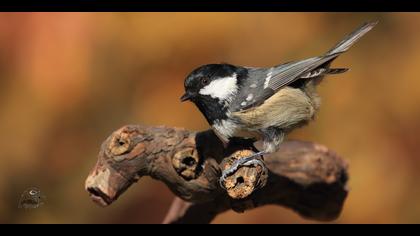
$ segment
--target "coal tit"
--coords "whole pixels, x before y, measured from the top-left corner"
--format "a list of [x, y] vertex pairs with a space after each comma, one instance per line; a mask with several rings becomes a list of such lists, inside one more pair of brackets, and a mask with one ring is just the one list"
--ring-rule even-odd
[[238, 66], [227, 64], [207, 64], [196, 69], [187, 76], [184, 83], [186, 93], [181, 97], [181, 101], [190, 100], [196, 105], [221, 141], [226, 145], [231, 137], [250, 138], [255, 138], [263, 141], [263, 150], [249, 157], [237, 160], [228, 170], [224, 171], [221, 180], [234, 173], [241, 166], [264, 164], [255, 157], [277, 151], [286, 134], [312, 120], [320, 105], [320, 99], [316, 91], [316, 87], [326, 75], [340, 74], [348, 70], [347, 68], [330, 68], [331, 62], [347, 50], [360, 38], [374, 27], [378, 22], [372, 22], [363, 25], [345, 38], [325, 54], [317, 57], [286, 63], [269, 68], [261, 68]]

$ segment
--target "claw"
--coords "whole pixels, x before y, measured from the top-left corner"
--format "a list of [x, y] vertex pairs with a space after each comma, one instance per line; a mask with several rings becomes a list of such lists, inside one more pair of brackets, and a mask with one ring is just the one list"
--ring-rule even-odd
[[222, 176], [220, 177], [219, 182], [222, 188], [226, 188], [225, 187], [223, 184], [223, 183], [226, 179], [226, 178], [234, 173], [238, 170], [240, 166], [244, 166], [259, 165], [264, 168], [265, 168], [265, 166], [263, 162], [260, 160], [254, 158], [256, 158], [265, 154], [264, 150], [260, 152], [256, 153], [248, 157], [239, 159], [235, 161], [229, 169], [225, 170], [222, 172]]
[[222, 188], [225, 189], [225, 188], [224, 184], [223, 184], [226, 179], [226, 177], [223, 173], [219, 180], [219, 183]]

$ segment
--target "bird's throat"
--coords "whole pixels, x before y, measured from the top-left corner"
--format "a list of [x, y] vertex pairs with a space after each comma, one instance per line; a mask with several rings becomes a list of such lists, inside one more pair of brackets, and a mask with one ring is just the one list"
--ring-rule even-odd
[[227, 107], [223, 106], [219, 101], [209, 97], [210, 96], [204, 96], [200, 99], [195, 101], [194, 102], [200, 111], [204, 116], [209, 124], [212, 125], [214, 124], [214, 121], [219, 120], [223, 120], [227, 118]]

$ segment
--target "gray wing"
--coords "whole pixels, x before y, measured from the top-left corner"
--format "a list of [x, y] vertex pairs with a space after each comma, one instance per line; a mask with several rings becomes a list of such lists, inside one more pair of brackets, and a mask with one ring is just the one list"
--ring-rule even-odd
[[332, 73], [338, 73], [346, 71], [345, 69], [338, 69], [329, 70], [329, 64], [337, 57], [348, 50], [354, 43], [373, 28], [377, 23], [376, 21], [372, 23], [366, 23], [347, 36], [324, 55], [322, 56], [309, 58], [304, 60], [290, 62], [269, 68], [252, 68], [248, 67], [248, 80], [241, 85], [240, 94], [237, 95], [235, 100], [231, 103], [231, 110], [235, 111], [248, 109], [262, 103], [277, 91], [301, 78], [307, 79], [312, 77], [311, 75], [317, 70], [316, 76], [320, 76], [323, 72], [325, 74]]
[[230, 106], [230, 111], [235, 112], [235, 111], [244, 110], [255, 106], [264, 102], [266, 99], [274, 94], [274, 90], [270, 89], [271, 88], [264, 89], [264, 79], [267, 75], [269, 69], [263, 68], [255, 68], [247, 67], [248, 73], [247, 79], [242, 81], [240, 85], [239, 92], [235, 97], [235, 99], [231, 102]]
[[285, 86], [290, 84], [304, 76], [310, 72], [327, 63], [336, 58], [340, 54], [333, 54], [320, 57], [315, 57], [295, 62], [286, 63], [269, 69], [267, 75], [264, 80], [264, 84], [263, 88], [266, 89], [268, 88], [277, 91]]
[[[244, 110], [257, 106], [262, 103], [283, 87], [300, 78], [296, 73], [306, 75], [305, 70], [299, 69], [303, 66], [310, 62], [312, 58], [306, 60], [295, 62], [286, 63], [272, 68], [253, 68], [247, 67], [248, 71], [247, 79], [243, 81], [240, 85], [239, 93], [235, 95], [235, 99], [230, 103], [230, 111], [235, 112], [235, 111]], [[301, 73], [297, 71], [302, 70]]]
[[243, 81], [239, 88], [240, 93], [236, 95], [235, 100], [230, 105], [230, 111], [235, 112], [233, 111], [245, 110], [256, 106], [263, 103], [267, 99], [282, 88], [301, 78], [309, 79], [308, 73], [336, 57], [338, 55], [332, 55], [325, 57], [317, 57], [295, 62], [291, 62], [270, 68], [248, 68], [248, 76], [247, 80]]

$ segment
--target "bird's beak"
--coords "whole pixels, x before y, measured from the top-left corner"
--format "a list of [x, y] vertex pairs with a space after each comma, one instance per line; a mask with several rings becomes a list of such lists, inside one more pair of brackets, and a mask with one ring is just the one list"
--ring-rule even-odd
[[192, 94], [187, 92], [183, 95], [182, 95], [181, 99], [180, 97], [181, 102], [188, 101], [186, 100], [191, 100], [192, 96]]

